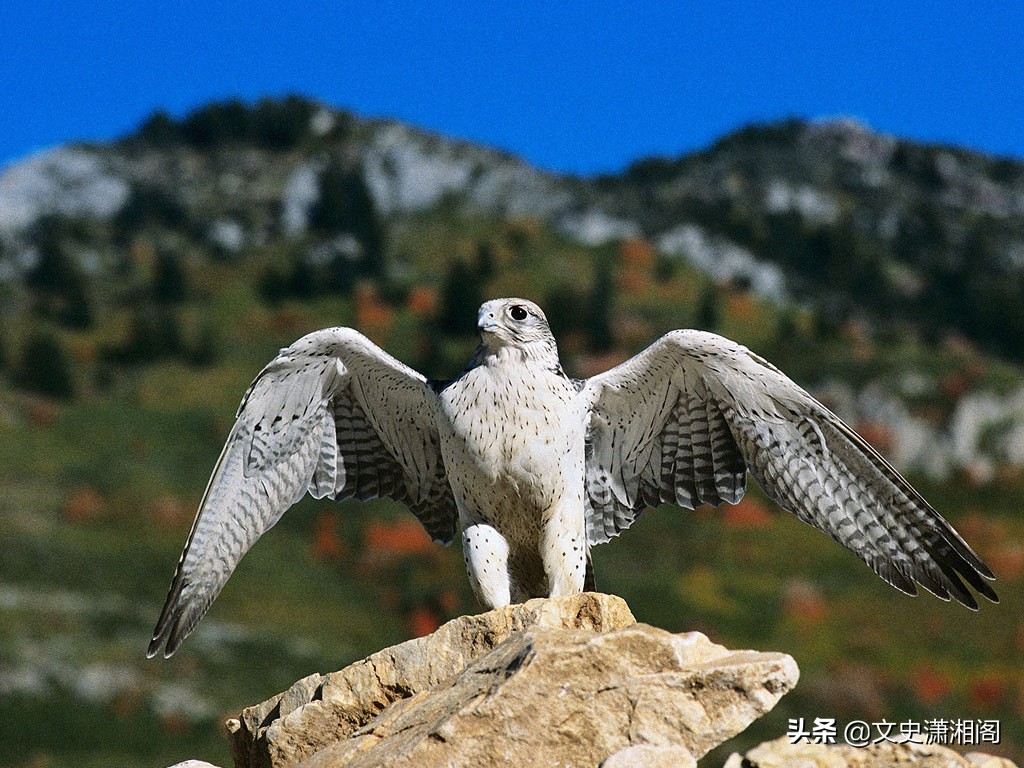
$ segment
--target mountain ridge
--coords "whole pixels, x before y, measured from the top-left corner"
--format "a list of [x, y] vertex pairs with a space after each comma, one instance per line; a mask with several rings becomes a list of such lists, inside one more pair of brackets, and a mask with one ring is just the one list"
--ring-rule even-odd
[[[277, 102], [213, 104], [178, 122], [157, 114], [131, 135], [112, 144], [64, 146], [11, 166], [0, 177], [0, 243], [6, 243], [8, 274], [24, 249], [23, 232], [47, 214], [107, 218], [122, 210], [141, 189], [179, 206], [196, 227], [206, 220], [209, 238], [227, 244], [301, 235], [316, 197], [316, 179], [330, 161], [356, 168], [363, 176], [381, 216], [395, 218], [446, 205], [494, 218], [533, 217], [585, 245], [598, 246], [617, 239], [644, 236], [670, 255], [689, 260], [721, 280], [740, 279], [777, 300], [792, 298], [875, 322], [909, 321], [936, 334], [955, 329], [999, 355], [1024, 358], [1024, 319], [1014, 312], [993, 313], [990, 308], [1024, 296], [1024, 163], [949, 146], [917, 144], [875, 132], [852, 120], [788, 121], [743, 127], [699, 151], [672, 159], [648, 158], [631, 163], [622, 173], [582, 177], [548, 173], [508, 153], [383, 119], [361, 120], [343, 111], [295, 98]], [[951, 272], [967, 275], [973, 291], [958, 290]]]

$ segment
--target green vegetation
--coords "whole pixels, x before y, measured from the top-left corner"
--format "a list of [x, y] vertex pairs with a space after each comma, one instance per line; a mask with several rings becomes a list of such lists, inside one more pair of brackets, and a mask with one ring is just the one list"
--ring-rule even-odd
[[[586, 247], [529, 218], [494, 219], [448, 207], [388, 219], [375, 210], [359, 168], [339, 160], [320, 171], [321, 201], [306, 233], [286, 237], [255, 204], [248, 210], [217, 208], [216, 214], [260, 224], [266, 237], [248, 239], [228, 259], [203, 237], [210, 222], [159, 187], [136, 187], [126, 208], [113, 221], [65, 220], [49, 222], [40, 260], [23, 285], [5, 288], [0, 343], [0, 604], [0, 765], [149, 766], [195, 757], [229, 763], [221, 722], [313, 671], [330, 671], [455, 615], [476, 610], [458, 551], [420, 546], [404, 524], [409, 514], [388, 501], [339, 505], [305, 499], [253, 548], [195, 634], [171, 660], [145, 660], [144, 652], [191, 519], [246, 385], [275, 352], [305, 332], [329, 325], [354, 325], [399, 358], [438, 379], [457, 375], [473, 350], [475, 309], [481, 298], [523, 294], [548, 309], [569, 375], [591, 375], [676, 327], [706, 327], [745, 343], [808, 387], [834, 379], [856, 386], [917, 375], [928, 384], [906, 399], [913, 413], [940, 422], [971, 387], [1010, 392], [1024, 381], [1019, 368], [939, 329], [971, 328], [979, 342], [1007, 319], [948, 314], [930, 325], [910, 301], [906, 321], [883, 328], [818, 305], [778, 306], [752, 295], [740, 281], [720, 285], [640, 239]], [[1002, 603], [974, 614], [925, 596], [913, 600], [887, 587], [853, 556], [767, 502], [754, 487], [736, 508], [650, 511], [623, 537], [594, 551], [599, 588], [624, 596], [639, 619], [675, 631], [698, 629], [725, 645], [791, 652], [802, 669], [801, 685], [742, 739], [749, 743], [784, 733], [788, 716], [852, 719], [999, 718], [1004, 752], [1020, 760], [1024, 749], [1024, 548], [1024, 523], [1017, 512], [1024, 476], [1008, 465], [982, 481], [966, 472], [946, 481], [912, 480], [996, 570]], [[797, 232], [795, 223], [691, 198], [684, 217], [776, 250], [807, 278], [882, 314], [887, 294], [864, 295], [881, 268], [874, 252], [834, 232]], [[234, 160], [239, 145], [293, 152], [322, 141], [341, 141], [355, 128], [342, 120], [333, 139], [309, 133], [309, 106], [287, 101], [248, 108], [217, 104], [179, 122], [157, 115], [127, 145], [134, 150], [184, 146]], [[625, 174], [630, 183], [668, 181], [682, 166], [674, 161], [647, 161]], [[1010, 313], [1016, 284], [980, 283], [980, 272], [964, 279]], [[767, 135], [736, 136], [726, 148], [786, 146], [787, 124]], [[905, 175], [928, 176], [923, 159], [906, 151], [892, 160]], [[1019, 360], [1006, 333], [989, 346]], [[331, 251], [346, 234], [358, 247]], [[225, 203], [204, 190], [212, 210]], [[83, 269], [86, 255], [102, 268]]]

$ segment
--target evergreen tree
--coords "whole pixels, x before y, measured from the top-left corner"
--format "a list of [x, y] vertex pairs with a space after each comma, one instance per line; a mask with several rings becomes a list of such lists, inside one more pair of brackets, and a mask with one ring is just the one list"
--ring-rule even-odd
[[110, 357], [114, 361], [129, 364], [148, 363], [162, 358], [175, 357], [186, 352], [178, 320], [173, 308], [168, 305], [148, 303], [138, 306], [132, 315], [128, 338], [120, 349], [114, 350]]
[[611, 327], [611, 313], [614, 291], [612, 261], [606, 258], [601, 260], [597, 265], [594, 281], [590, 295], [585, 304], [584, 314], [586, 318], [585, 326], [589, 332], [591, 349], [596, 352], [602, 352], [610, 350], [615, 342]]
[[384, 277], [385, 234], [383, 225], [371, 193], [364, 179], [360, 169], [349, 169], [333, 161], [319, 176], [319, 196], [310, 213], [310, 229], [321, 236], [334, 235], [346, 233], [352, 235], [361, 246], [362, 254], [357, 266], [358, 276], [379, 278]]
[[74, 328], [86, 328], [92, 325], [94, 316], [85, 276], [70, 252], [58, 224], [54, 224], [57, 230], [51, 230], [41, 240], [39, 246], [39, 260], [26, 276], [26, 284], [35, 291], [35, 306], [40, 315]]
[[154, 298], [160, 303], [179, 303], [187, 297], [188, 291], [187, 277], [179, 258], [174, 253], [161, 248], [157, 253], [152, 288]]
[[720, 302], [717, 287], [712, 283], [708, 283], [702, 293], [698, 303], [694, 322], [697, 329], [708, 331], [715, 331], [720, 325]]
[[440, 320], [440, 328], [447, 334], [456, 336], [473, 334], [476, 330], [476, 313], [484, 300], [483, 285], [478, 271], [469, 267], [459, 259], [451, 265], [443, 283], [441, 299], [443, 310]]
[[60, 339], [52, 330], [43, 328], [35, 331], [30, 335], [24, 345], [15, 378], [17, 384], [27, 390], [58, 399], [70, 399], [75, 391], [73, 369], [71, 359]]
[[551, 330], [556, 339], [573, 332], [580, 331], [586, 334], [588, 330], [585, 326], [586, 318], [581, 312], [581, 307], [586, 306], [588, 299], [578, 287], [564, 284], [549, 291], [545, 297], [544, 304], [544, 309]]
[[182, 141], [182, 128], [166, 111], [158, 110], [145, 121], [138, 131], [139, 138], [151, 145], [158, 147], [165, 147]]
[[476, 268], [479, 275], [482, 280], [488, 280], [492, 278], [496, 270], [496, 263], [495, 250], [493, 244], [488, 241], [483, 241], [478, 244], [476, 251]]

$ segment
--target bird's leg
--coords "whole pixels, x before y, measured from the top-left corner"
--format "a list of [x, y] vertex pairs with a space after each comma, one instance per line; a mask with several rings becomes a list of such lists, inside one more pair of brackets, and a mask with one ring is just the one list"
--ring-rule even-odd
[[582, 504], [563, 503], [554, 507], [550, 512], [542, 531], [541, 544], [541, 553], [549, 589], [549, 596], [580, 594], [583, 590], [586, 573], [588, 548], [583, 517], [580, 513]]
[[507, 540], [492, 526], [482, 521], [463, 521], [462, 542], [470, 584], [477, 597], [486, 608], [491, 609], [510, 605], [510, 579], [508, 566], [509, 548]]

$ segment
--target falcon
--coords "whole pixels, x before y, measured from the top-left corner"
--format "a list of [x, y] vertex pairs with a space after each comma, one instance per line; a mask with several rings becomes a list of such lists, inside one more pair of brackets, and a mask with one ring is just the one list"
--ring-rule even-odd
[[938, 597], [978, 609], [973, 591], [996, 603], [992, 572], [930, 504], [864, 439], [778, 369], [743, 346], [713, 333], [675, 329], [629, 360], [586, 381], [568, 378], [560, 365], [556, 343], [542, 310], [530, 300], [507, 298], [484, 302], [478, 313], [479, 344], [463, 373], [452, 381], [429, 381], [349, 327], [314, 331], [283, 350], [260, 372], [245, 394], [201, 502], [147, 653], [171, 655], [203, 616], [245, 553], [299, 498], [389, 498], [407, 505], [435, 541], [450, 545], [459, 527], [471, 587], [485, 608], [495, 608], [534, 597], [573, 594], [594, 587], [589, 549], [622, 533], [647, 508], [668, 503], [691, 509], [703, 504], [737, 503], [744, 494], [747, 473], [782, 507], [854, 552], [886, 582], [912, 596], [920, 585]]

